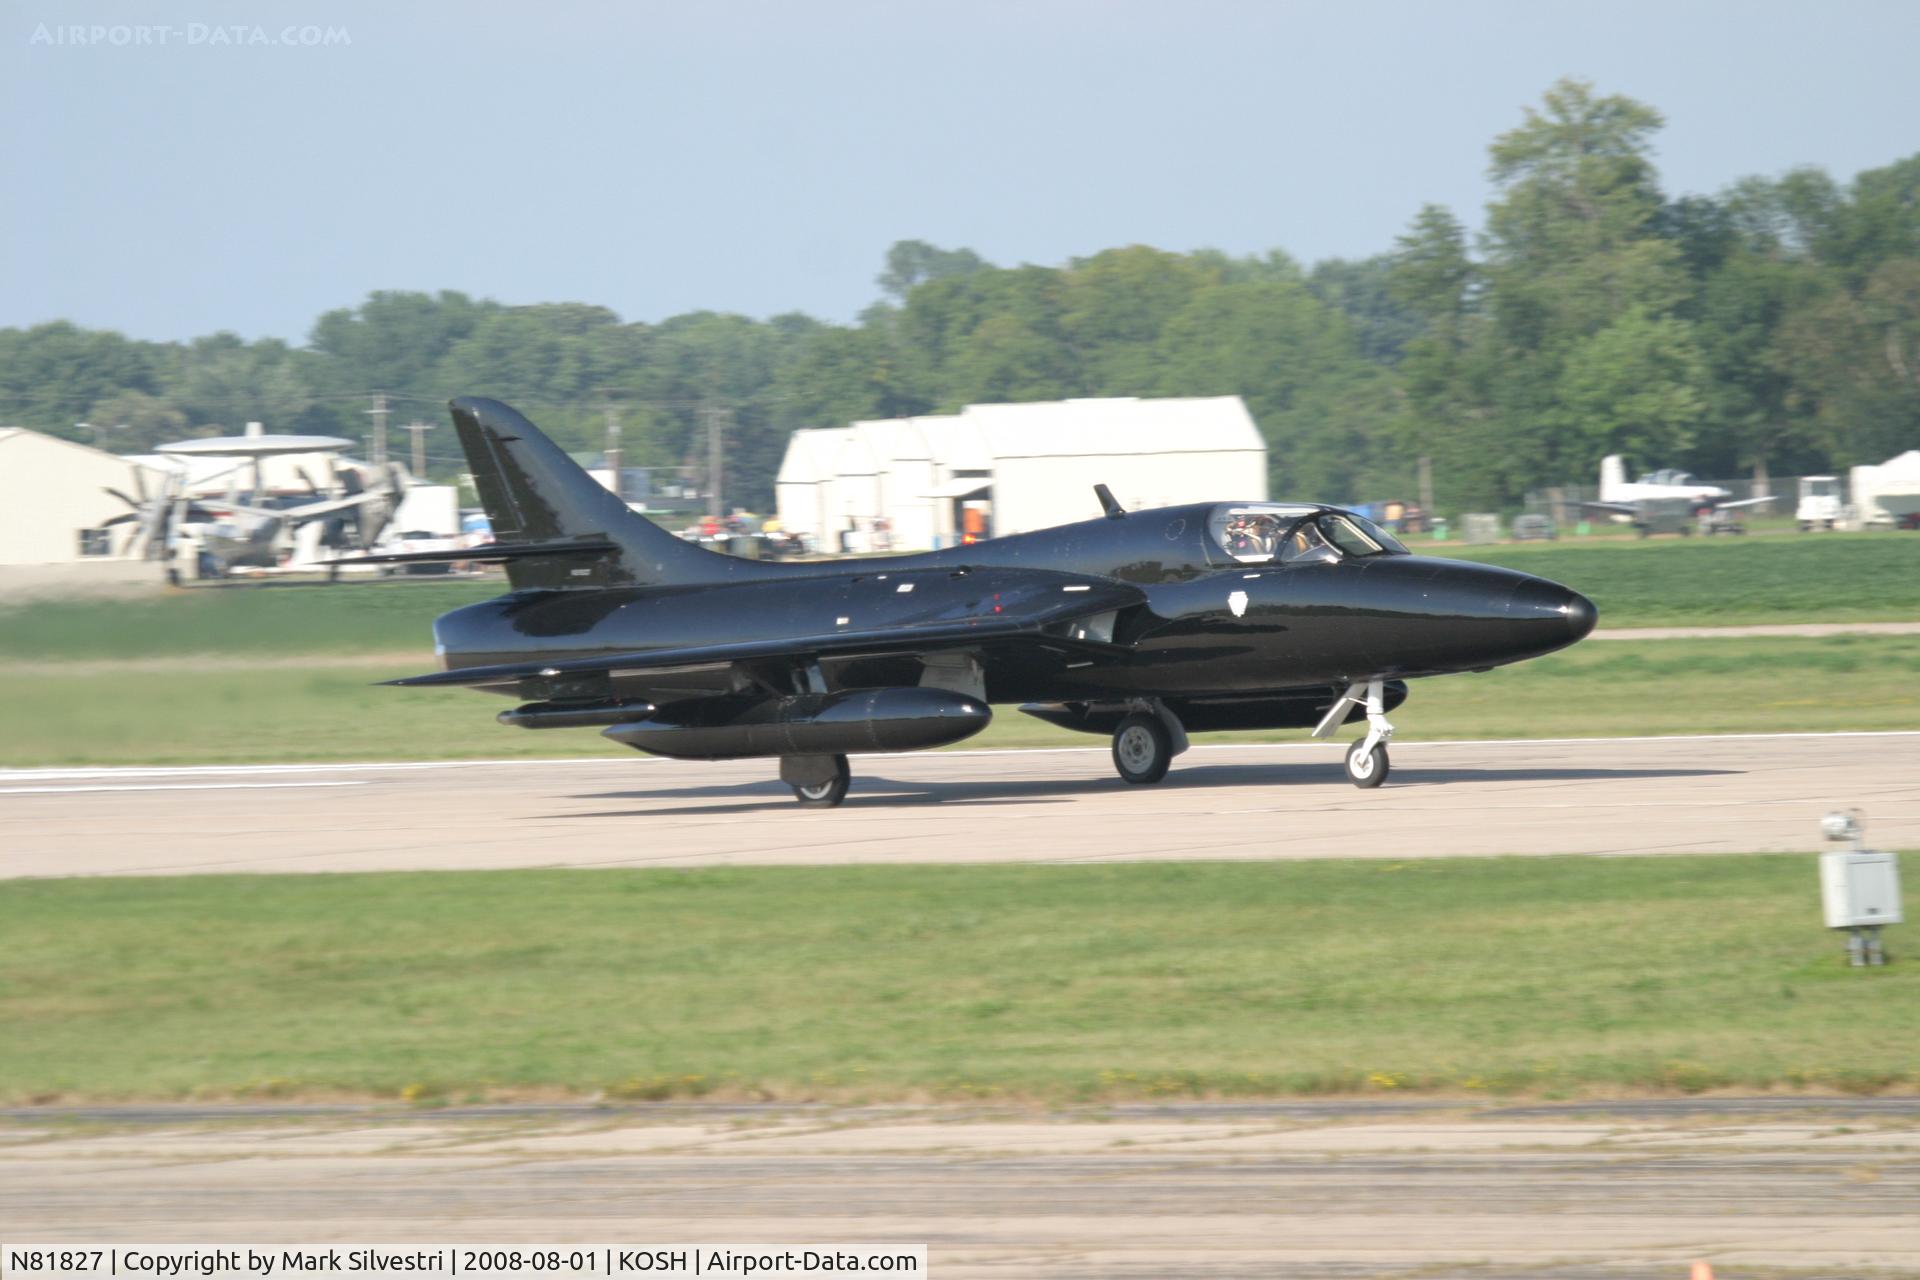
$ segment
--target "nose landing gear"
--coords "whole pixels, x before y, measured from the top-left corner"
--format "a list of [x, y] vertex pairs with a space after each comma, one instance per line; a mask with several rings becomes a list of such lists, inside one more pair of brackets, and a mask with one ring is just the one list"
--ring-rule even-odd
[[1390, 762], [1384, 743], [1375, 743], [1370, 746], [1365, 738], [1352, 744], [1347, 751], [1344, 762], [1347, 777], [1354, 785], [1364, 788], [1379, 787], [1390, 773]]
[[1332, 734], [1355, 706], [1364, 706], [1369, 729], [1366, 735], [1350, 747], [1345, 758], [1345, 770], [1349, 781], [1360, 788], [1376, 788], [1385, 781], [1391, 769], [1387, 745], [1394, 731], [1384, 712], [1384, 681], [1377, 677], [1363, 682], [1354, 681], [1329, 709], [1313, 732], [1313, 738], [1323, 738]]

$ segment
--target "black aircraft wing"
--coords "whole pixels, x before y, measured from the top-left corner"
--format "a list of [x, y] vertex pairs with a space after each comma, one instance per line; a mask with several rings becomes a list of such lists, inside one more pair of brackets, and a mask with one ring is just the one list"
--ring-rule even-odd
[[[480, 688], [510, 686], [522, 680], [683, 670], [777, 659], [800, 661], [939, 652], [966, 648], [983, 643], [1022, 643], [1076, 653], [1117, 654], [1125, 650], [1101, 638], [1112, 631], [1081, 624], [1144, 602], [1146, 594], [1136, 586], [1103, 579], [1083, 579], [1064, 592], [1033, 593], [1023, 599], [1009, 595], [1000, 612], [773, 639], [724, 642], [574, 658], [465, 667], [383, 682], [402, 687], [460, 686]], [[1068, 577], [1048, 572], [1049, 585]]]

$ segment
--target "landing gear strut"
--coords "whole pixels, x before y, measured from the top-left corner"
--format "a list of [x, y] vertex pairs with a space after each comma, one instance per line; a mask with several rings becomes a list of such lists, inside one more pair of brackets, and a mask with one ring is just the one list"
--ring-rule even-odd
[[1313, 732], [1315, 738], [1326, 738], [1345, 720], [1353, 707], [1364, 705], [1369, 728], [1366, 735], [1350, 747], [1345, 758], [1345, 770], [1349, 781], [1360, 788], [1376, 788], [1385, 781], [1391, 769], [1387, 745], [1394, 731], [1384, 712], [1384, 680], [1375, 678], [1364, 682], [1354, 681], [1329, 709]]
[[792, 788], [801, 808], [832, 808], [842, 804], [848, 792], [851, 774], [847, 757], [843, 753], [830, 756], [787, 756], [781, 758], [781, 776]]

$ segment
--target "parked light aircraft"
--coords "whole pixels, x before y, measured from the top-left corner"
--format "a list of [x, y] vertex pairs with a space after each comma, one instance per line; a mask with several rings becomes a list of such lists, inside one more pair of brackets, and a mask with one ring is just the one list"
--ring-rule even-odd
[[1774, 502], [1772, 495], [1729, 502], [1732, 493], [1725, 488], [1700, 482], [1687, 472], [1669, 469], [1647, 473], [1634, 482], [1625, 481], [1624, 461], [1621, 455], [1610, 455], [1602, 460], [1599, 501], [1579, 504], [1585, 509], [1604, 513], [1617, 522], [1632, 524], [1643, 537], [1652, 533], [1673, 531], [1690, 535], [1703, 515], [1710, 518], [1701, 526], [1708, 532], [1741, 530], [1731, 519], [1713, 519], [1719, 514]]

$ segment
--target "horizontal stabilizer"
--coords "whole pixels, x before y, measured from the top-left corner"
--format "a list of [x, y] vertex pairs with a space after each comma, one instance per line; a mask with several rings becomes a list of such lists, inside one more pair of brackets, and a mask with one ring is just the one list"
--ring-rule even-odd
[[448, 550], [363, 555], [321, 562], [334, 565], [474, 562], [498, 563], [535, 557], [570, 556], [599, 556], [615, 552], [618, 548], [611, 540], [603, 539], [554, 540], [531, 542], [505, 542]]

